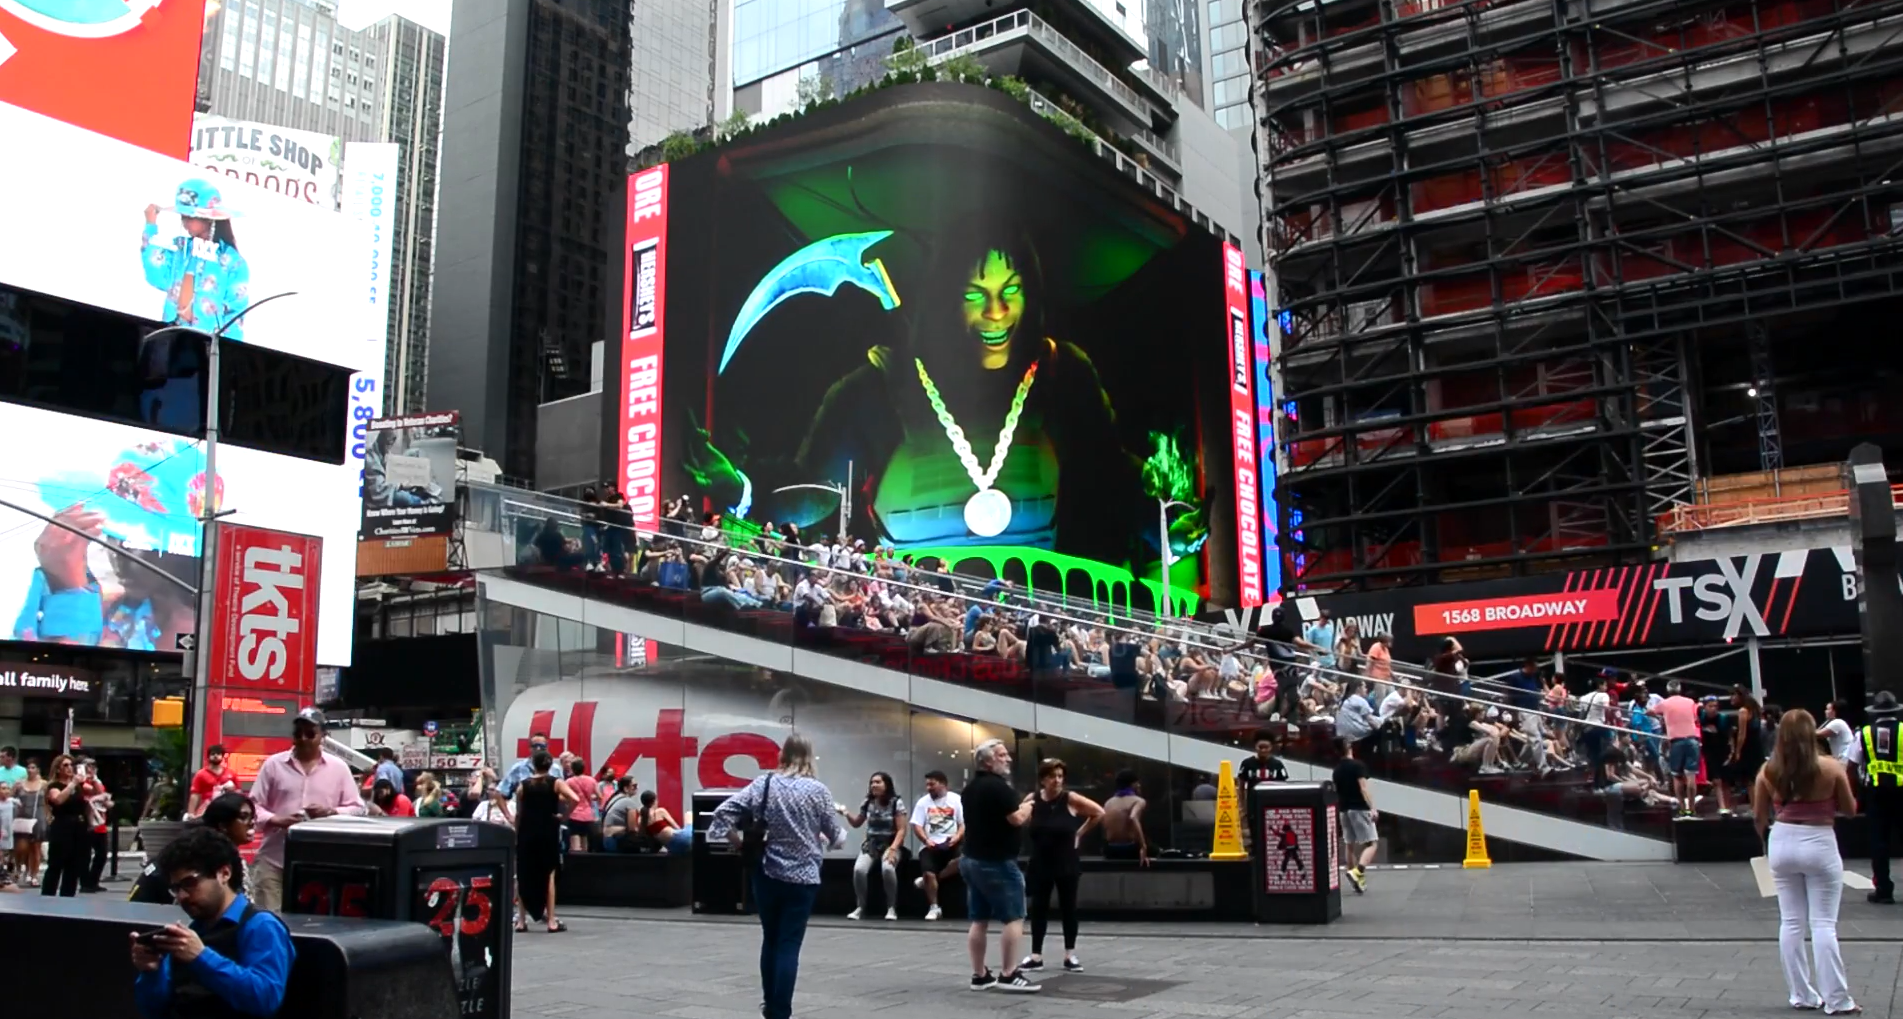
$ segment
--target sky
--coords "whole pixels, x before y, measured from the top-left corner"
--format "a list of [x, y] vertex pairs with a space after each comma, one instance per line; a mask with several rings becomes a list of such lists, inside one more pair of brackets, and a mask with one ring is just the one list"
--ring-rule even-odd
[[451, 0], [338, 0], [338, 20], [346, 27], [354, 30], [362, 28], [392, 14], [400, 15], [448, 37], [451, 18]]

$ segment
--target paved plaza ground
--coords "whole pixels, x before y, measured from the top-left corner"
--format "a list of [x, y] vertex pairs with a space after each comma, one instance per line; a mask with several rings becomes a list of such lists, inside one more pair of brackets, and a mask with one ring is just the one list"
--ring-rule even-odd
[[[1589, 1019], [1790, 1015], [1777, 958], [1775, 900], [1759, 898], [1748, 865], [1527, 864], [1478, 871], [1413, 869], [1373, 871], [1367, 896], [1345, 895], [1343, 920], [1324, 929], [1223, 924], [1085, 924], [1080, 942], [1085, 974], [1045, 973], [1046, 991], [1034, 996], [968, 992], [963, 923], [816, 920], [806, 940], [795, 1012], [798, 1016], [847, 1016], [885, 1011], [918, 1019], [970, 1016], [1010, 1019], [1384, 1019], [1458, 1017]], [[516, 1016], [666, 1016], [678, 1019], [755, 1019], [758, 1014], [758, 932], [750, 918], [695, 917], [685, 912], [575, 908], [565, 912], [570, 932], [517, 936], [514, 1006]], [[1903, 1016], [1903, 907], [1872, 907], [1855, 891], [1846, 897], [1839, 925], [1853, 992], [1871, 1017]]]

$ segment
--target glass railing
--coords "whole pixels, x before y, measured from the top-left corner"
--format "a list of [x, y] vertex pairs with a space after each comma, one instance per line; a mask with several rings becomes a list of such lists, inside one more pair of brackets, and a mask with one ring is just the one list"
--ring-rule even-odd
[[[886, 561], [842, 569], [801, 561], [768, 544], [635, 531], [587, 521], [579, 504], [525, 492], [499, 492], [494, 511], [514, 560], [492, 572], [542, 588], [1028, 703], [1227, 746], [1250, 747], [1265, 733], [1292, 760], [1328, 768], [1340, 758], [1337, 738], [1349, 729], [1374, 777], [1459, 795], [1476, 788], [1487, 801], [1662, 838], [1672, 815], [1657, 765], [1664, 742], [1650, 732], [1585, 721], [1564, 709], [1549, 712], [1522, 690], [1502, 696], [1463, 678], [1395, 665], [1387, 677], [1370, 678], [1332, 668], [1299, 646], [1221, 643], [1198, 631], [1126, 624], [1099, 615], [1052, 613], [1009, 598], [1000, 602], [966, 595], [950, 577]], [[1348, 691], [1369, 685], [1368, 711], [1342, 711]]]
[[1131, 107], [1148, 115], [1152, 105], [1132, 87], [1077, 46], [1056, 29], [1030, 12], [1020, 10], [916, 45], [934, 61], [971, 48], [983, 46], [995, 37], [1011, 31], [1026, 30], [1074, 66], [1076, 70]]

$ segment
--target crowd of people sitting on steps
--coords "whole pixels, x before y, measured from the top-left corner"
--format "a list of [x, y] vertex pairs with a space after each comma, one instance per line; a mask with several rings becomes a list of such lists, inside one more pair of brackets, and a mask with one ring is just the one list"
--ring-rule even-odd
[[695, 519], [685, 498], [666, 502], [658, 536], [627, 531], [626, 503], [604, 486], [606, 499], [584, 496], [577, 538], [552, 515], [541, 521], [523, 561], [632, 577], [632, 582], [686, 590], [708, 605], [789, 613], [797, 627], [885, 632], [903, 638], [914, 654], [1003, 659], [1036, 676], [1100, 681], [1131, 690], [1138, 702], [1211, 706], [1197, 717], [1218, 719], [1232, 739], [1265, 724], [1294, 734], [1320, 726], [1323, 746], [1341, 738], [1360, 747], [1364, 757], [1443, 759], [1477, 774], [1582, 780], [1602, 796], [1686, 814], [1729, 814], [1745, 795], [1778, 714], [1742, 689], [1691, 696], [1661, 680], [1605, 669], [1574, 677], [1530, 661], [1503, 676], [1477, 677], [1460, 642], [1450, 636], [1426, 662], [1397, 662], [1390, 634], [1363, 634], [1355, 620], [1334, 621], [1325, 610], [1299, 626], [1281, 608], [1251, 638], [1238, 643], [1199, 623], [1095, 620], [1095, 612], [1003, 580], [959, 576], [940, 558], [916, 559], [889, 547], [842, 535], [814, 535], [790, 524], [736, 527], [712, 512]]

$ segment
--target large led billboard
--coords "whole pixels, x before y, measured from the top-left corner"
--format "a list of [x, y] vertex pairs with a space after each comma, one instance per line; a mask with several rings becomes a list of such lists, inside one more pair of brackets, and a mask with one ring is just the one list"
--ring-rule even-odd
[[[206, 0], [0, 0], [0, 102], [15, 104], [147, 149], [181, 158], [186, 155], [197, 94], [201, 35], [206, 15]], [[63, 164], [62, 154], [15, 147], [9, 138], [9, 158]]]
[[[296, 490], [298, 519], [253, 518], [256, 524], [320, 536], [336, 551], [324, 561], [326, 640], [319, 643], [321, 663], [348, 664], [353, 563], [341, 550], [355, 546], [366, 427], [381, 412], [385, 348], [390, 179], [375, 180], [384, 170], [345, 173], [343, 214], [11, 106], [0, 104], [0, 134], [12, 149], [37, 157], [0, 160], [0, 188], [18, 195], [73, 196], [59, 203], [58, 228], [35, 232], [33, 243], [0, 247], [0, 283], [159, 322], [212, 330], [223, 326], [227, 338], [350, 368], [353, 373], [347, 421], [353, 435], [341, 463], [313, 468]], [[220, 459], [220, 473], [237, 484], [240, 459]], [[224, 505], [249, 511], [229, 498]]]
[[[1167, 533], [1173, 592], [1235, 604], [1244, 596], [1236, 549], [1237, 496], [1232, 441], [1232, 315], [1243, 314], [1242, 407], [1252, 427], [1245, 283], [1228, 278], [1223, 243], [1007, 95], [970, 85], [926, 84], [890, 88], [746, 137], [630, 181], [629, 317], [619, 362], [624, 478], [652, 457], [667, 501], [684, 494], [734, 527], [797, 524], [805, 535], [839, 531], [841, 485], [848, 492], [851, 536], [919, 556], [982, 561], [1036, 585], [1117, 600], [1134, 588], [1138, 605], [1151, 606]], [[659, 447], [636, 435], [634, 413], [663, 420]]]
[[1262, 271], [1249, 272], [1250, 316], [1253, 337], [1258, 468], [1260, 491], [1260, 522], [1262, 538], [1262, 567], [1266, 601], [1280, 601], [1281, 569], [1282, 560], [1277, 541], [1279, 532], [1274, 428], [1275, 408], [1273, 358], [1266, 280]]
[[[0, 498], [108, 542], [119, 555], [32, 515], [0, 506], [0, 638], [174, 653], [179, 635], [195, 631], [196, 606], [190, 594], [159, 576], [159, 571], [194, 587], [199, 583], [197, 519], [207, 496], [203, 445], [177, 436], [0, 402], [0, 434], [43, 439], [10, 444]], [[226, 521], [322, 535], [333, 550], [354, 549], [355, 505], [350, 527], [339, 535], [333, 501], [309, 497], [334, 482], [335, 465], [223, 445], [218, 456], [219, 504], [233, 511]], [[322, 662], [349, 662], [354, 583], [348, 551], [327, 557], [321, 589], [317, 653]], [[328, 560], [343, 560], [339, 571]]]

